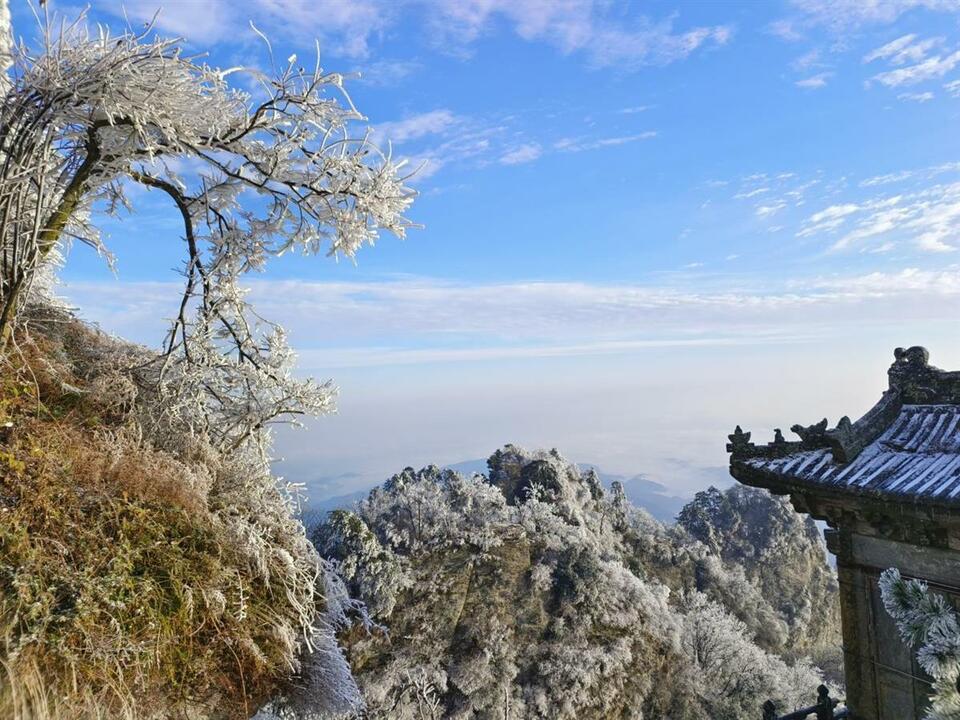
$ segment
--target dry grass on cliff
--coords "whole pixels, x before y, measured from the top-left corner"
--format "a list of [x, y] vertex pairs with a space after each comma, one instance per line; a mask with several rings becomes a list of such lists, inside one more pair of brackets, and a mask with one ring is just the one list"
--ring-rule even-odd
[[0, 715], [10, 719], [246, 717], [290, 675], [315, 608], [316, 556], [270, 478], [240, 478], [230, 458], [217, 455], [200, 441], [185, 442], [179, 453], [153, 447], [130, 416], [137, 393], [114, 375], [98, 375], [84, 359], [96, 343], [111, 342], [75, 321], [67, 321], [50, 334], [39, 334], [0, 360]]

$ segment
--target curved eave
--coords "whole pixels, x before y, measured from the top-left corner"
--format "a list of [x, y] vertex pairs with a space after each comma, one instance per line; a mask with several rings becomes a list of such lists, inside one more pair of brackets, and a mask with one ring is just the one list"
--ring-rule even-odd
[[732, 477], [743, 484], [768, 490], [776, 494], [814, 496], [825, 499], [841, 502], [853, 499], [863, 501], [893, 503], [897, 505], [919, 509], [938, 510], [954, 515], [960, 515], [960, 495], [953, 498], [938, 498], [929, 496], [895, 492], [871, 487], [860, 487], [844, 485], [830, 485], [778, 473], [739, 461], [732, 461], [729, 469]]

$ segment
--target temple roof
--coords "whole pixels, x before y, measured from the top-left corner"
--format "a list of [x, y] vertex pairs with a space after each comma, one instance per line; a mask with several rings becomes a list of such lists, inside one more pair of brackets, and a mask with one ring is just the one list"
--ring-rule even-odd
[[737, 427], [727, 447], [731, 455], [731, 474], [742, 482], [775, 490], [869, 495], [898, 501], [960, 506], [960, 372], [947, 372], [929, 365], [927, 351], [920, 347], [895, 350], [895, 360], [888, 373], [889, 387], [877, 404], [854, 424], [845, 416], [834, 429], [828, 429], [827, 419], [808, 427], [796, 425], [792, 428], [801, 441], [787, 442], [778, 428], [773, 443], [758, 446], [750, 441], [750, 434]]

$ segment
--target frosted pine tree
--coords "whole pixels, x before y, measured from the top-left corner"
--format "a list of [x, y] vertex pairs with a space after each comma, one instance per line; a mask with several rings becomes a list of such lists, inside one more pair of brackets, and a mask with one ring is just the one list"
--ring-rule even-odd
[[920, 665], [934, 680], [931, 706], [926, 716], [927, 720], [960, 720], [960, 627], [956, 611], [942, 595], [930, 592], [927, 584], [915, 579], [905, 580], [896, 568], [884, 571], [879, 582], [885, 608], [896, 623], [905, 643], [917, 649], [917, 658]]

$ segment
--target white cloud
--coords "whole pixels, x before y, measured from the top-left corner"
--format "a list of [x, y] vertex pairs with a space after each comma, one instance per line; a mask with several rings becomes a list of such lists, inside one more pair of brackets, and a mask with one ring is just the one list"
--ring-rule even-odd
[[399, 84], [421, 70], [423, 66], [419, 61], [411, 60], [379, 60], [374, 62], [364, 64], [357, 71], [360, 75], [359, 81], [365, 84], [380, 87], [391, 87]]
[[829, 78], [833, 76], [833, 72], [822, 72], [815, 75], [795, 82], [796, 86], [807, 89], [819, 89], [826, 86]]
[[866, 179], [859, 184], [863, 187], [869, 187], [900, 182], [910, 178], [916, 174], [915, 171], [906, 170], [893, 173], [889, 173], [875, 176]]
[[858, 205], [852, 204], [845, 204], [831, 206], [814, 214], [809, 218], [810, 222], [817, 224], [826, 221], [831, 221], [835, 219], [840, 219], [856, 212], [860, 209]]
[[917, 41], [917, 34], [907, 34], [876, 49], [864, 56], [863, 61], [869, 63], [879, 59], [885, 59], [891, 64], [896, 66], [903, 65], [909, 62], [917, 63], [925, 59], [929, 50], [943, 43], [943, 37], [938, 37]]
[[877, 271], [855, 276], [838, 276], [826, 278], [822, 277], [803, 282], [804, 286], [811, 289], [829, 290], [860, 297], [872, 297], [920, 293], [941, 296], [952, 296], [960, 294], [960, 269], [955, 266], [942, 270], [924, 270], [914, 267], [892, 272]]
[[333, 50], [345, 56], [361, 58], [369, 56], [369, 39], [384, 32], [396, 19], [396, 6], [382, 0], [352, 0], [348, 3], [337, 0], [251, 0], [241, 8], [226, 0], [128, 0], [122, 4], [106, 0], [94, 0], [97, 8], [122, 18], [124, 9], [131, 20], [147, 21], [162, 6], [157, 25], [161, 30], [181, 36], [196, 44], [256, 39], [247, 22], [253, 21], [270, 35], [296, 38], [300, 43], [320, 38], [324, 50]]
[[772, 204], [758, 206], [755, 211], [756, 215], [763, 218], [770, 217], [778, 213], [786, 207], [786, 202], [779, 201]]
[[404, 152], [396, 157], [407, 161], [410, 168], [420, 168], [412, 181], [421, 183], [447, 166], [469, 163], [476, 167], [482, 167], [518, 148], [516, 144], [504, 148], [506, 126], [488, 124], [474, 118], [457, 115], [445, 108], [413, 115], [396, 121], [377, 123], [374, 128], [374, 141], [381, 145], [389, 141], [400, 146]]
[[644, 140], [651, 139], [657, 136], [657, 131], [646, 131], [644, 132], [623, 136], [616, 136], [589, 140], [569, 138], [563, 138], [554, 144], [554, 149], [565, 152], [578, 152], [622, 145]]
[[946, 91], [953, 97], [960, 97], [960, 80], [956, 80], [945, 83], [943, 86]]
[[917, 64], [880, 73], [874, 76], [872, 80], [889, 87], [896, 87], [913, 84], [940, 78], [955, 68], [960, 61], [960, 50], [945, 56], [935, 55]]
[[808, 71], [812, 68], [822, 67], [824, 64], [821, 60], [821, 52], [819, 48], [815, 48], [798, 57], [790, 63], [792, 69], [798, 72]]
[[839, 252], [877, 238], [883, 239], [899, 229], [910, 219], [910, 209], [906, 207], [894, 206], [886, 206], [872, 212], [867, 213], [854, 228], [845, 234], [828, 249], [832, 252]]
[[521, 38], [530, 41], [544, 41], [556, 47], [563, 53], [583, 53], [591, 64], [598, 67], [616, 67], [629, 70], [646, 65], [663, 65], [685, 58], [701, 47], [725, 45], [730, 39], [733, 31], [726, 25], [701, 26], [675, 31], [673, 16], [657, 22], [643, 16], [631, 22], [625, 21], [602, 0], [566, 0], [562, 3], [539, 0], [461, 0], [457, 2], [430, 2], [430, 21], [441, 43], [449, 49], [468, 44], [487, 31], [498, 20], [505, 20]]
[[458, 122], [458, 118], [448, 109], [438, 109], [411, 116], [402, 120], [378, 123], [374, 127], [377, 137], [391, 142], [399, 144], [407, 141], [441, 133], [445, 131]]
[[932, 179], [944, 174], [960, 172], [960, 162], [946, 162], [934, 166], [930, 166], [922, 169], [906, 170], [879, 175], [868, 178], [860, 183], [861, 187], [871, 187], [897, 183], [916, 178]]
[[811, 215], [803, 224], [796, 235], [803, 237], [834, 234], [844, 229], [843, 233], [832, 242], [829, 251], [836, 252], [857, 249], [868, 252], [884, 252], [892, 248], [890, 243], [902, 240], [911, 242], [917, 250], [926, 253], [942, 253], [955, 251], [960, 233], [960, 182], [943, 185], [937, 185], [913, 192], [879, 197], [857, 204], [834, 205]]
[[798, 237], [806, 237], [837, 229], [844, 223], [846, 217], [859, 211], [860, 207], [855, 204], [833, 205], [810, 216], [798, 232]]
[[796, 42], [804, 39], [805, 35], [797, 21], [789, 18], [781, 18], [770, 23], [767, 27], [767, 31], [771, 34], [783, 40], [790, 42]]
[[792, 4], [799, 14], [798, 18], [791, 21], [794, 25], [825, 27], [833, 32], [843, 32], [857, 29], [866, 25], [894, 23], [903, 13], [917, 9], [946, 12], [960, 12], [960, 1], [956, 0], [792, 0]]
[[948, 244], [935, 235], [923, 235], [917, 238], [917, 244], [920, 249], [926, 252], [943, 253], [955, 252], [958, 248]]
[[[221, 41], [230, 37], [236, 30], [236, 26], [231, 20], [231, 4], [226, 0], [211, 0], [201, 3], [190, 0], [169, 0], [162, 2], [155, 0], [128, 0], [122, 4], [132, 23], [149, 21], [156, 14], [156, 27], [163, 31], [199, 43], [208, 43]], [[121, 5], [107, 0], [98, 0], [93, 4], [98, 8], [118, 15], [121, 14]]]
[[[455, 54], [469, 53], [470, 43], [503, 23], [525, 41], [547, 42], [565, 54], [580, 53], [594, 66], [629, 70], [648, 65], [663, 65], [683, 59], [700, 48], [725, 46], [733, 34], [729, 25], [692, 26], [675, 30], [676, 18], [673, 14], [660, 21], [644, 16], [628, 19], [605, 0], [462, 0], [410, 0], [401, 3], [390, 0], [250, 0], [241, 6], [222, 0], [128, 0], [124, 5], [132, 20], [149, 20], [160, 3], [165, 7], [158, 23], [162, 30], [185, 36], [197, 44], [253, 38], [246, 22], [251, 20], [273, 37], [295, 38], [300, 43], [319, 37], [324, 51], [357, 58], [369, 57], [371, 41], [386, 34], [404, 16], [413, 18], [439, 47]], [[106, 0], [94, 0], [98, 8], [119, 18], [124, 17], [120, 4]]]
[[747, 199], [755, 197], [759, 195], [769, 193], [771, 188], [767, 187], [761, 187], [740, 192], [733, 196], [736, 199]]
[[[916, 38], [916, 34], [909, 34], [900, 37], [872, 51], [863, 57], [863, 62], [868, 63], [880, 59], [897, 57], [902, 53], [911, 45]], [[913, 58], [914, 62], [922, 58]], [[894, 63], [898, 65], [903, 63]]]
[[501, 156], [499, 162], [505, 165], [513, 165], [531, 162], [541, 157], [543, 151], [541, 146], [536, 143], [529, 143], [520, 146], [507, 152]]
[[645, 112], [651, 108], [651, 106], [645, 105], [635, 106], [622, 108], [618, 112], [622, 114], [635, 114]]
[[[339, 0], [253, 0], [254, 12], [269, 19], [272, 26], [285, 33], [306, 41], [318, 36], [332, 44], [339, 53], [352, 57], [364, 58], [369, 55], [369, 39], [385, 31], [396, 19], [397, 7], [380, 0], [352, 0], [346, 3]], [[235, 5], [231, 5], [230, 13], [234, 16], [242, 13]]]
[[916, 102], [921, 103], [929, 102], [935, 98], [935, 94], [929, 90], [924, 92], [914, 93], [912, 92], [902, 93], [897, 96], [899, 100]]

